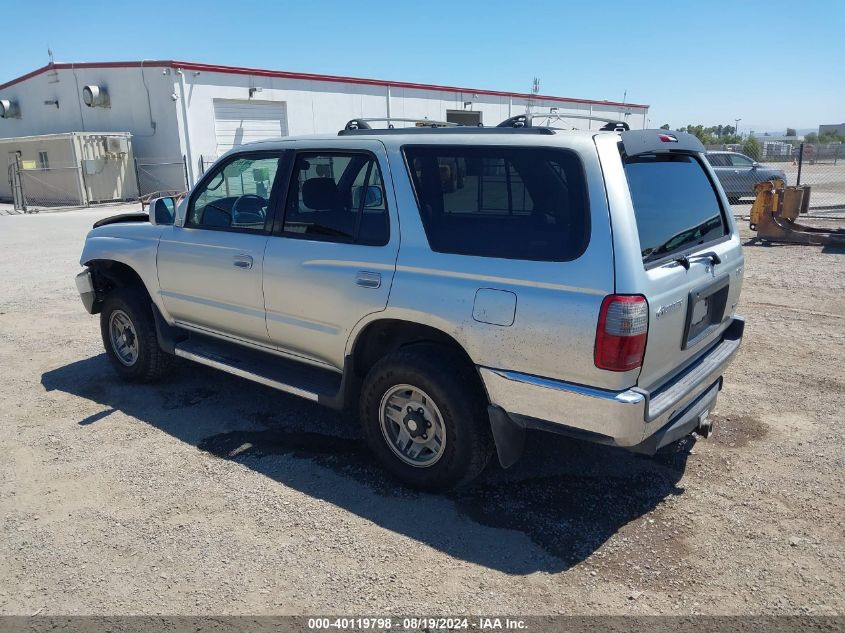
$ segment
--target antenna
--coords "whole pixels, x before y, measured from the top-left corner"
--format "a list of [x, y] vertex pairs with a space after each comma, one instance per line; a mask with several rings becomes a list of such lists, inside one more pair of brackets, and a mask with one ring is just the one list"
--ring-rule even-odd
[[540, 80], [536, 75], [533, 79], [531, 92], [529, 97], [526, 102], [526, 114], [531, 114], [532, 109], [533, 105], [534, 99], [539, 93], [540, 87]]
[[52, 65], [53, 65], [54, 61], [54, 57], [53, 52], [48, 46], [48, 50], [49, 64]]

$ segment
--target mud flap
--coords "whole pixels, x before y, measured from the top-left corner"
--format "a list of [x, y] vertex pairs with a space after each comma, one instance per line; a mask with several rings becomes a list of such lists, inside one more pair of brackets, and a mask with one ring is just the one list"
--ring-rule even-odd
[[185, 333], [179, 333], [177, 329], [167, 323], [155, 304], [151, 303], [152, 312], [153, 312], [158, 342], [162, 350], [171, 355], [175, 354], [175, 347], [176, 343], [188, 337]]
[[497, 453], [500, 464], [503, 468], [507, 469], [518, 461], [523, 453], [525, 442], [525, 427], [514, 421], [502, 408], [495, 405], [488, 405], [488, 413]]

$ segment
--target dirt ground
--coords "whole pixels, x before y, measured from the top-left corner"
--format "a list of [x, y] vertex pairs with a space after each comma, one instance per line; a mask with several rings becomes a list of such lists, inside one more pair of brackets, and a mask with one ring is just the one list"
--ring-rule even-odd
[[407, 492], [386, 477], [362, 450], [354, 421], [284, 394], [191, 364], [181, 364], [167, 383], [133, 387], [117, 381], [102, 352], [97, 319], [85, 314], [72, 283], [85, 234], [94, 220], [114, 212], [98, 210], [0, 218], [0, 614], [398, 614], [409, 615], [602, 613], [675, 614], [845, 613], [845, 405], [845, 249], [802, 246], [749, 246], [741, 311], [749, 318], [741, 354], [725, 377], [714, 434], [651, 459], [552, 436], [531, 436], [525, 458], [509, 472], [492, 466], [472, 488], [444, 497]]

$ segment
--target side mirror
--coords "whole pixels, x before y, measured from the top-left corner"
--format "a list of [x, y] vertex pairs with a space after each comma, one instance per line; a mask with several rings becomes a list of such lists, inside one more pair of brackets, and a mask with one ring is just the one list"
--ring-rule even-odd
[[360, 205], [361, 199], [361, 195], [364, 195], [364, 208], [377, 208], [382, 206], [384, 201], [384, 196], [381, 187], [372, 185], [365, 188], [363, 187], [356, 187], [353, 193], [353, 204], [356, 208]]
[[151, 200], [149, 204], [149, 213], [150, 223], [154, 225], [170, 225], [174, 224], [176, 213], [176, 206], [174, 198], [170, 197], [162, 197]]
[[756, 161], [755, 160], [752, 164], [752, 168], [756, 169], [761, 165]]

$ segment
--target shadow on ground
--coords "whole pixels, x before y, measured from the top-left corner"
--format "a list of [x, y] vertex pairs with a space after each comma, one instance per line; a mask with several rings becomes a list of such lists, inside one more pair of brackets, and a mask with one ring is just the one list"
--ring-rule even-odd
[[683, 493], [676, 485], [683, 473], [689, 450], [674, 450], [652, 459], [546, 434], [530, 436], [522, 462], [505, 472], [494, 463], [472, 487], [444, 496], [422, 494], [402, 488], [373, 463], [360, 441], [356, 420], [297, 398], [195, 364], [179, 364], [171, 382], [152, 385], [130, 385], [119, 381], [112, 372], [104, 353], [45, 373], [41, 382], [47, 391], [62, 391], [97, 403], [107, 408], [79, 421], [81, 433], [93, 425], [109, 423], [109, 415], [118, 410], [219, 458], [234, 460], [289, 487], [331, 503], [386, 528], [429, 545], [454, 557], [512, 574], [562, 571], [584, 560], [623, 526], [655, 508], [667, 496]]

